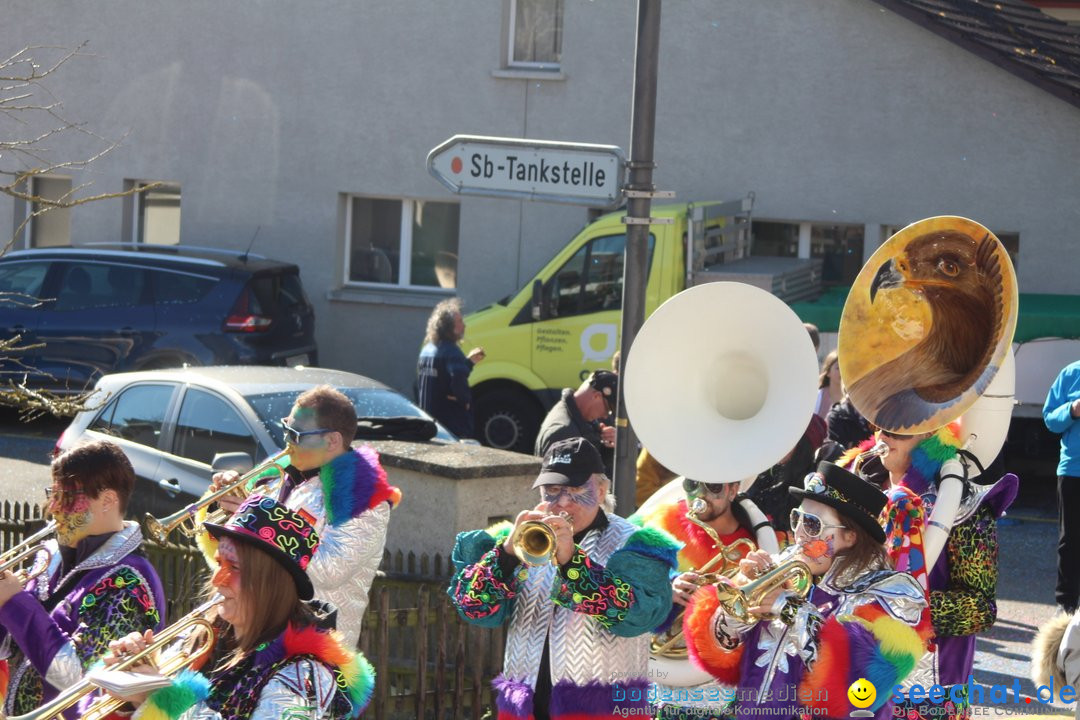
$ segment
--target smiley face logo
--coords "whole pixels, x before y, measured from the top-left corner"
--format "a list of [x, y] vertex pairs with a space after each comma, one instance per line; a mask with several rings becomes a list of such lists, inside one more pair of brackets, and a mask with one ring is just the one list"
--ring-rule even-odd
[[867, 708], [873, 703], [876, 698], [876, 689], [874, 685], [864, 678], [861, 678], [850, 685], [847, 693], [849, 701], [854, 707], [863, 709]]

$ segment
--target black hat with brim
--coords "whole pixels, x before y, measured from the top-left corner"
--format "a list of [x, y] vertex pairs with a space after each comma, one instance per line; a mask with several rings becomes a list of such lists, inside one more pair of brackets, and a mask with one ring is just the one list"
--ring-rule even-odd
[[885, 532], [878, 519], [888, 500], [882, 491], [862, 478], [829, 461], [820, 461], [816, 471], [806, 475], [803, 488], [789, 488], [789, 493], [800, 500], [810, 499], [832, 507], [867, 531], [876, 542], [885, 543]]

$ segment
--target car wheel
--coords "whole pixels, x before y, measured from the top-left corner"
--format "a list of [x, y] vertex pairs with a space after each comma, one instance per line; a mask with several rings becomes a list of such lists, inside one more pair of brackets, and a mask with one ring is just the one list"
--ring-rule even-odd
[[484, 393], [476, 399], [476, 428], [477, 438], [486, 446], [532, 454], [541, 418], [536, 402], [525, 392], [501, 387]]

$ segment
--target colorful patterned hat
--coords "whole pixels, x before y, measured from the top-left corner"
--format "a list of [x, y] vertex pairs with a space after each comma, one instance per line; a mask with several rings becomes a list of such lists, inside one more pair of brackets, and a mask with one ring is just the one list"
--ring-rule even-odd
[[811, 499], [833, 507], [847, 518], [863, 527], [877, 542], [883, 543], [885, 539], [884, 529], [877, 519], [887, 501], [885, 494], [871, 483], [831, 462], [821, 460], [816, 471], [808, 474], [804, 480], [804, 488], [789, 488], [789, 493], [799, 499]]
[[267, 552], [290, 572], [295, 580], [300, 598], [309, 601], [313, 596], [313, 586], [306, 572], [306, 568], [319, 545], [320, 539], [313, 520], [309, 514], [292, 510], [272, 498], [258, 495], [248, 497], [225, 524], [205, 523], [204, 527], [214, 537], [218, 539], [225, 535], [253, 544]]

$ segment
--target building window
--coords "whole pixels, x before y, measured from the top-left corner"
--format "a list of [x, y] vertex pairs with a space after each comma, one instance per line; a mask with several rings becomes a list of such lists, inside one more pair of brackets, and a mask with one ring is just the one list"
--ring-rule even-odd
[[811, 257], [823, 259], [822, 280], [825, 286], [852, 285], [863, 265], [864, 225], [824, 224], [813, 223], [811, 227]]
[[753, 236], [752, 255], [757, 256], [784, 257], [798, 257], [799, 223], [764, 221], [754, 220], [752, 227]]
[[460, 206], [456, 203], [439, 202], [409, 199], [386, 199], [349, 196], [346, 222], [347, 256], [348, 262], [346, 283], [371, 283], [422, 288], [456, 288]]
[[[49, 247], [71, 244], [71, 208], [53, 208], [42, 211], [44, 206], [40, 203], [33, 202], [30, 211], [31, 215], [28, 228], [29, 247]], [[47, 200], [57, 201], [67, 199], [72, 191], [72, 181], [66, 178], [40, 176], [31, 180], [31, 195]]]
[[[153, 188], [136, 193], [131, 204], [134, 214], [132, 226], [132, 240], [137, 243], [168, 245], [178, 245], [180, 240], [181, 189], [177, 183], [159, 183]], [[129, 184], [135, 188], [145, 188], [152, 183], [139, 181]]]
[[508, 35], [508, 67], [525, 69], [558, 70], [560, 65], [564, 0], [510, 0]]

